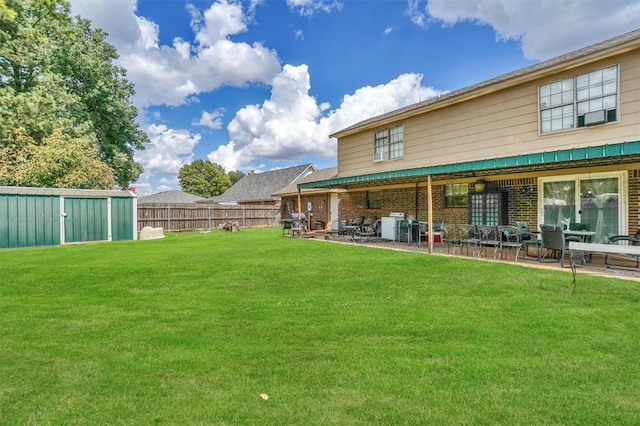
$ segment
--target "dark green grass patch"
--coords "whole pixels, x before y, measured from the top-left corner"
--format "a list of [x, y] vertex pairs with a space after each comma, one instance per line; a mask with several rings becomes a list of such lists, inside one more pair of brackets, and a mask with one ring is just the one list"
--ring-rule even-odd
[[566, 271], [531, 269], [520, 266], [281, 237], [279, 229], [257, 229], [231, 233], [224, 232], [172, 234], [161, 240], [10, 250], [0, 251], [0, 424], [450, 424], [638, 424], [640, 420], [640, 346], [639, 283], [581, 274], [578, 294], [571, 296], [571, 275]]

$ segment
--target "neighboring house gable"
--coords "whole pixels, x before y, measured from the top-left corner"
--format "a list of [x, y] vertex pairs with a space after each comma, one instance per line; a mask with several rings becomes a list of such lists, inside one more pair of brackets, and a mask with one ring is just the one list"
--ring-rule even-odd
[[[285, 187], [280, 189], [272, 194], [275, 197], [290, 197], [298, 195], [298, 184], [303, 183], [311, 182], [333, 178], [337, 176], [337, 167], [332, 167], [315, 171], [304, 176], [291, 183]], [[307, 188], [301, 191], [302, 194], [318, 193], [319, 192], [323, 193], [327, 192], [327, 188]]]
[[178, 190], [170, 190], [138, 198], [138, 204], [189, 204], [203, 199], [203, 197], [191, 194]]
[[[280, 197], [282, 201], [280, 211], [281, 217], [288, 217], [291, 213], [298, 212], [304, 213], [306, 217], [313, 221], [310, 225], [316, 228], [323, 228], [332, 223], [332, 210], [337, 220], [337, 193], [343, 190], [338, 189], [316, 188], [306, 188], [302, 190], [298, 190], [298, 184], [302, 183], [334, 178], [337, 173], [337, 166], [325, 169], [318, 170], [304, 176], [292, 183], [272, 194], [275, 197]], [[312, 211], [309, 210], [309, 206], [312, 206]]]
[[312, 164], [306, 164], [297, 166], [260, 173], [250, 173], [244, 176], [221, 195], [200, 201], [211, 203], [264, 204], [272, 204], [279, 201], [279, 197], [272, 195], [280, 189], [307, 175], [308, 173], [313, 172], [318, 169]]

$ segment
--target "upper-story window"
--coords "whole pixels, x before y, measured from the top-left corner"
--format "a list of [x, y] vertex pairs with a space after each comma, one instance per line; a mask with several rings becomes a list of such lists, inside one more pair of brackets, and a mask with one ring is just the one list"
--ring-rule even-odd
[[539, 87], [540, 132], [544, 133], [604, 123], [617, 120], [618, 98], [618, 66], [614, 65], [603, 69], [553, 82]]
[[404, 153], [403, 149], [404, 141], [404, 134], [403, 125], [399, 125], [391, 128], [389, 128], [375, 132], [374, 137], [374, 161], [382, 161], [392, 159], [398, 159], [403, 157]]

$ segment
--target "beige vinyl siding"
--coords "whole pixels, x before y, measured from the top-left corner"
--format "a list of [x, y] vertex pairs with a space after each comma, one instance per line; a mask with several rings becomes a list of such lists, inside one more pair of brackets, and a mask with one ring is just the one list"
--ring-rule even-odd
[[[434, 110], [387, 125], [340, 138], [338, 145], [339, 177], [349, 176], [499, 157], [640, 140], [640, 56], [636, 51], [560, 73], [456, 104]], [[538, 131], [538, 86], [544, 84], [618, 63], [620, 72], [618, 122], [585, 128], [579, 128], [540, 135]], [[373, 135], [375, 131], [394, 126], [399, 124], [404, 125], [404, 159], [373, 163]]]

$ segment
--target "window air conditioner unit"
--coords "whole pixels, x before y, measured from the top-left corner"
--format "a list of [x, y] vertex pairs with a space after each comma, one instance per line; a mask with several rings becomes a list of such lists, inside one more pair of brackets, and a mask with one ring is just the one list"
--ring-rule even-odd
[[585, 114], [584, 119], [584, 125], [587, 126], [599, 124], [606, 123], [607, 119], [606, 113], [605, 109], [591, 112]]
[[374, 153], [373, 156], [373, 161], [376, 162], [384, 161], [388, 159], [387, 157], [387, 153]]

